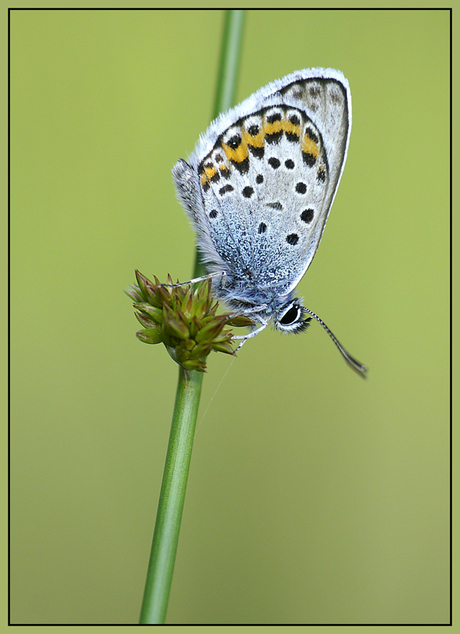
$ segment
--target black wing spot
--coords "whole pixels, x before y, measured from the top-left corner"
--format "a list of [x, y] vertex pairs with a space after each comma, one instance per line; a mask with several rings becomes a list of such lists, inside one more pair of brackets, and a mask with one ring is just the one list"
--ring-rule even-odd
[[314, 210], [309, 208], [310, 209], [307, 209], [303, 210], [300, 216], [302, 221], [308, 224], [313, 220], [314, 214]]
[[295, 245], [298, 243], [299, 239], [298, 235], [293, 233], [294, 234], [289, 234], [286, 238], [286, 240], [289, 244], [294, 246]]

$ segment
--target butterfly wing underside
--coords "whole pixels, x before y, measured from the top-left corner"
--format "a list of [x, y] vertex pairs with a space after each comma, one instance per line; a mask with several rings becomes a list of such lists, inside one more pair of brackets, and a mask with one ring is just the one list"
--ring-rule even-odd
[[196, 229], [198, 244], [211, 270], [225, 270], [238, 279], [250, 280], [252, 285], [261, 291], [274, 288], [280, 296], [290, 292], [306, 272], [317, 250], [345, 163], [351, 124], [351, 100], [347, 80], [337, 70], [312, 69], [294, 73], [263, 88], [212, 123], [187, 163], [180, 160], [172, 171], [179, 197]]

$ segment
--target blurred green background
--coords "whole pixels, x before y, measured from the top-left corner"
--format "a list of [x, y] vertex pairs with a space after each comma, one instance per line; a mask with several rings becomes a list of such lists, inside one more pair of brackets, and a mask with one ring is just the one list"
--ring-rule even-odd
[[[448, 623], [449, 611], [449, 16], [447, 11], [266, 11], [248, 12], [237, 101], [272, 80], [304, 67], [338, 67], [349, 80], [353, 99], [353, 126], [347, 165], [318, 254], [299, 288], [307, 306], [320, 315], [350, 352], [371, 369], [365, 382], [347, 367], [332, 342], [316, 322], [304, 336], [288, 337], [268, 330], [246, 344], [236, 359], [213, 354], [205, 380], [168, 617], [168, 623]], [[148, 276], [191, 278], [195, 237], [174, 195], [171, 170], [178, 157], [186, 158], [209, 123], [214, 96], [223, 15], [222, 11], [25, 11], [11, 14], [11, 270], [12, 274], [11, 513], [11, 617], [13, 623], [88, 624], [134, 623], [138, 621], [178, 373], [164, 348], [144, 345], [133, 336], [138, 327], [124, 289], [133, 282], [136, 267]]]

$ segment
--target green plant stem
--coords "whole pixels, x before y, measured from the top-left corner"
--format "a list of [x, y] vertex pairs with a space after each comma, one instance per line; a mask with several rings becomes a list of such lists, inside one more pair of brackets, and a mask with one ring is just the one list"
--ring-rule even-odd
[[160, 496], [143, 602], [140, 621], [141, 624], [160, 624], [164, 623], [168, 602], [179, 535], [194, 436], [197, 415], [199, 404], [203, 374], [195, 371], [187, 372], [180, 367], [175, 405]]
[[[174, 412], [159, 502], [140, 620], [140, 624], [163, 624], [165, 620], [178, 542], [196, 421], [200, 399], [203, 374], [195, 371], [187, 372], [180, 368]], [[218, 83], [214, 108], [214, 118], [220, 112], [232, 107], [239, 64], [244, 17], [244, 10], [226, 10], [225, 15], [224, 29], [218, 77]], [[195, 262], [194, 278], [204, 274], [205, 270], [197, 254]]]

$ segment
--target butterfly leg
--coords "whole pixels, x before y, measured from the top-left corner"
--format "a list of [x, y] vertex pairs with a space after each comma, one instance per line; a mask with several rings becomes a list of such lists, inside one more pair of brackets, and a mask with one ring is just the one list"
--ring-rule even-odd
[[222, 276], [222, 289], [224, 285], [223, 281], [227, 273], [221, 271], [213, 273], [207, 274], [203, 276], [197, 277], [185, 282], [173, 284], [166, 284], [168, 283], [161, 284], [161, 286], [176, 287], [188, 285], [197, 283], [211, 279], [215, 277]]
[[265, 322], [260, 326], [249, 333], [245, 335], [236, 335], [231, 339], [237, 340], [241, 340], [240, 344], [239, 344], [235, 350], [235, 352], [236, 352], [241, 349], [241, 348], [247, 340], [254, 337], [266, 328], [269, 322]]

